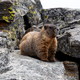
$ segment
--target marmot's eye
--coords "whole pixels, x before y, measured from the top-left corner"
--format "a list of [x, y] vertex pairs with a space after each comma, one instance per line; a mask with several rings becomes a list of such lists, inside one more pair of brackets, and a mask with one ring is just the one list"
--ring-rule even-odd
[[52, 27], [48, 27], [51, 29], [52, 29]]

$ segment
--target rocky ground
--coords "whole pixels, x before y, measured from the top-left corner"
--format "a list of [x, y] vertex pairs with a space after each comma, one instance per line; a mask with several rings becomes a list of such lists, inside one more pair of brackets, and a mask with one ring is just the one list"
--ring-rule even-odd
[[0, 75], [0, 80], [78, 80], [78, 78], [76, 77], [67, 76], [65, 73], [65, 71], [64, 67], [63, 62], [60, 62], [56, 60], [56, 62], [44, 62], [42, 61], [31, 57], [20, 55], [20, 51], [18, 50], [14, 50], [14, 51], [9, 53], [9, 57], [7, 58], [9, 58], [9, 62], [7, 66], [8, 70], [7, 68], [7, 72], [4, 68], [4, 72], [1, 74]]

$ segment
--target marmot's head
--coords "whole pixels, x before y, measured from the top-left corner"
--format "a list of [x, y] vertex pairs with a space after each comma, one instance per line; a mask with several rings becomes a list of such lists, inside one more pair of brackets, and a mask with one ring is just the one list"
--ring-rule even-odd
[[45, 31], [49, 37], [56, 37], [57, 35], [57, 27], [55, 25], [51, 24], [45, 24], [44, 27]]

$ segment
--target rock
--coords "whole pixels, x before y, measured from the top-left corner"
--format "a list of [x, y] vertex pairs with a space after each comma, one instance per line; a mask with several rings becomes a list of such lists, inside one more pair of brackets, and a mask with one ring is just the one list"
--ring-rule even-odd
[[7, 48], [0, 48], [0, 74], [4, 73], [9, 70], [9, 65], [8, 67], [9, 61], [9, 52]]
[[42, 8], [42, 6], [40, 2], [40, 0], [30, 0], [32, 1], [27, 1], [26, 0], [25, 5], [28, 7], [29, 11], [26, 15], [28, 16], [29, 20], [32, 25], [37, 25], [42, 22], [40, 13], [39, 12]]
[[[20, 41], [22, 38], [25, 32], [24, 24], [25, 25], [27, 30], [29, 28], [33, 26], [31, 25], [37, 25], [42, 22], [41, 19], [41, 17], [39, 11], [42, 7], [42, 6], [39, 0], [21, 0], [17, 1], [13, 0], [4, 0], [6, 1], [2, 0], [1, 0], [0, 4], [2, 4], [4, 5], [2, 5], [1, 5], [1, 9], [0, 9], [3, 13], [4, 11], [4, 15], [2, 15], [0, 16], [2, 21], [2, 23], [0, 20], [0, 28], [3, 29], [7, 29], [9, 34], [9, 38], [13, 41], [15, 41], [14, 46], [15, 49], [19, 48], [19, 45]], [[7, 8], [6, 6], [6, 8], [4, 7], [5, 5], [4, 4], [6, 4]], [[6, 15], [7, 12], [8, 15]], [[3, 25], [6, 24], [5, 26]], [[9, 3], [7, 4], [5, 3]]]
[[5, 32], [0, 31], [0, 48], [7, 48], [7, 33]]
[[8, 47], [6, 45], [6, 38], [4, 38], [0, 37], [0, 46], [1, 44], [0, 48], [2, 46], [4, 46], [4, 48]]
[[80, 58], [80, 48], [79, 50], [80, 44], [80, 35], [79, 37], [80, 33], [80, 25], [77, 25], [77, 27], [76, 25], [74, 29], [71, 29], [65, 32], [61, 37], [61, 34], [58, 38], [58, 44], [59, 42], [58, 46], [58, 50], [64, 52], [62, 53], [68, 54], [68, 55], [73, 57]]
[[9, 23], [14, 19], [10, 18], [14, 16], [10, 15], [11, 12], [13, 15], [12, 9], [10, 12], [10, 8], [12, 5], [13, 4], [9, 1], [5, 1], [3, 0], [3, 3], [1, 0], [0, 5], [0, 9], [1, 7], [0, 12], [0, 21], [4, 20]]
[[7, 35], [8, 34], [1, 31], [0, 32], [0, 37], [6, 37]]
[[[45, 23], [51, 23], [57, 25], [58, 29], [60, 30], [59, 33], [59, 34], [63, 34], [65, 31], [71, 29], [69, 28], [74, 28], [75, 23], [76, 24], [80, 24], [80, 22], [79, 17], [77, 19], [77, 15], [78, 16], [80, 16], [80, 10], [76, 10], [65, 8], [54, 8], [50, 9], [43, 9], [40, 11], [42, 19], [45, 25]], [[61, 30], [64, 29], [64, 31]], [[72, 19], [71, 20], [71, 18], [72, 18]]]
[[[11, 70], [6, 72], [7, 73], [2, 73], [4, 74], [0, 75], [0, 79], [3, 80], [9, 80], [13, 79], [18, 80], [54, 80], [52, 79], [57, 80], [69, 80], [65, 77], [64, 73], [64, 69], [65, 71], [63, 64], [63, 62], [57, 62], [59, 61], [53, 62], [44, 62], [42, 61], [31, 57], [20, 55], [20, 51], [19, 50], [15, 50], [14, 52], [9, 54], [10, 56], [10, 61], [8, 66], [11, 66]], [[77, 80], [76, 78], [75, 80]]]
[[[50, 9], [43, 9], [40, 11], [42, 19], [43, 19], [44, 23], [53, 23], [58, 24], [57, 22], [61, 22], [61, 21], [65, 22], [69, 22], [73, 20], [78, 20], [79, 17], [78, 17], [80, 14], [80, 10], [75, 10], [77, 9], [73, 10], [75, 9], [63, 8], [54, 8]], [[52, 19], [52, 22], [51, 21]], [[45, 21], [46, 21], [47, 22], [45, 22]], [[64, 27], [65, 27], [65, 26], [64, 25]]]
[[76, 63], [75, 62], [65, 61], [63, 62], [66, 72], [66, 74], [69, 76], [78, 76], [78, 68]]

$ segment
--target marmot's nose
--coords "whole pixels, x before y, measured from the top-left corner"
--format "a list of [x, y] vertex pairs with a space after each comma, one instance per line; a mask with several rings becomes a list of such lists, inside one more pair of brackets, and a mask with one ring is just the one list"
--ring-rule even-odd
[[56, 34], [57, 33], [57, 29], [55, 29], [52, 31]]
[[53, 30], [54, 35], [57, 35], [58, 30], [57, 27]]
[[59, 30], [59, 28], [55, 26], [55, 28], [58, 32]]

